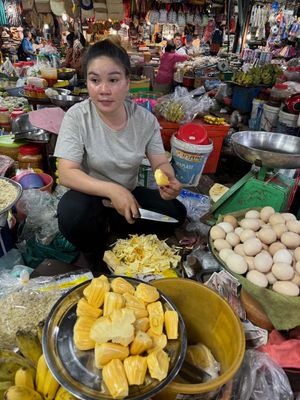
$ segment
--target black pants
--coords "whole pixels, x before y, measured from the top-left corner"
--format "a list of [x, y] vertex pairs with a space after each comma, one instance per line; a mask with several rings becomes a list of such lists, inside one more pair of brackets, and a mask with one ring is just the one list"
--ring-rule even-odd
[[175, 228], [183, 224], [186, 217], [186, 210], [183, 204], [177, 200], [171, 200], [167, 201], [162, 199], [158, 191], [142, 187], [137, 187], [132, 193], [142, 208], [168, 215], [178, 220], [178, 224], [157, 222], [153, 221], [139, 219], [132, 225], [127, 223], [126, 219], [122, 216], [114, 209], [103, 206], [102, 202], [102, 198], [71, 190], [63, 196], [58, 205], [58, 222], [61, 233], [82, 252], [103, 252], [107, 241], [108, 231], [122, 232], [127, 234], [132, 233], [161, 233], [172, 234]]

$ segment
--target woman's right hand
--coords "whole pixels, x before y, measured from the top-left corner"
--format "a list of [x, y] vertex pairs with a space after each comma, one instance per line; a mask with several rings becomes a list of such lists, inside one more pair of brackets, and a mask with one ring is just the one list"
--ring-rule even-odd
[[117, 212], [125, 217], [128, 223], [133, 224], [135, 220], [139, 214], [139, 205], [135, 198], [130, 191], [125, 188], [121, 186], [114, 189], [113, 194], [110, 195], [110, 199], [114, 208], [118, 211]]

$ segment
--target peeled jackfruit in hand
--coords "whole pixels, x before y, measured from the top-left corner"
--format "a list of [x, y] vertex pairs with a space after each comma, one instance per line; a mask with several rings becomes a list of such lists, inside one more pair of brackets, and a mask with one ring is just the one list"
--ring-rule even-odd
[[158, 186], [164, 186], [169, 184], [169, 180], [168, 178], [160, 168], [156, 169], [154, 174], [155, 180]]

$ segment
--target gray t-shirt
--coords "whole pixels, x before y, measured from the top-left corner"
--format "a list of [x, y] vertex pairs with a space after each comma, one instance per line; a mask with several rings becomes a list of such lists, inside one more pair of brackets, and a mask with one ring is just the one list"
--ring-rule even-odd
[[164, 149], [161, 137], [159, 124], [155, 116], [144, 108], [126, 99], [125, 103], [128, 119], [127, 126], [121, 131], [114, 131], [103, 122], [91, 100], [88, 99], [70, 108], [64, 117], [58, 137], [54, 155], [57, 157], [80, 163], [82, 170], [92, 177], [105, 181], [118, 183], [130, 190], [134, 189], [137, 185], [138, 173], [139, 168], [146, 153], [150, 155], [164, 154]]

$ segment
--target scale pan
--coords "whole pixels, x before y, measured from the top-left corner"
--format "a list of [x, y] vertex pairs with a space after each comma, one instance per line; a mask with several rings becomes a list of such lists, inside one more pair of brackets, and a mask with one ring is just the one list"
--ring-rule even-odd
[[300, 138], [284, 134], [278, 133], [259, 131], [240, 131], [242, 132], [237, 132], [232, 135], [232, 145], [235, 152], [242, 159], [258, 166], [280, 169], [295, 169], [300, 168]]

